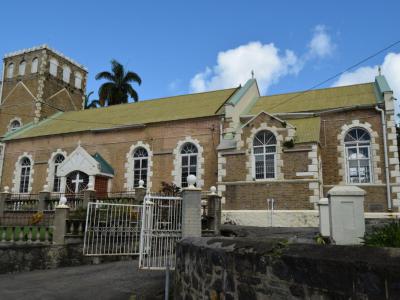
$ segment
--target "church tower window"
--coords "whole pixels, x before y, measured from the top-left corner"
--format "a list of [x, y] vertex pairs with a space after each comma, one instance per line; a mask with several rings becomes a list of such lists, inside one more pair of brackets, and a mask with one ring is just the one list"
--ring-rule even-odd
[[71, 82], [70, 81], [70, 78], [71, 70], [68, 66], [64, 65], [63, 68], [63, 81], [67, 83]]
[[32, 61], [31, 68], [31, 73], [36, 73], [38, 70], [38, 58], [34, 58]]
[[75, 86], [77, 89], [81, 89], [82, 87], [82, 74], [79, 72], [75, 72]]
[[51, 58], [50, 61], [50, 74], [56, 77], [57, 76], [58, 66], [58, 62], [55, 58]]
[[26, 66], [26, 62], [24, 59], [19, 65], [19, 70], [18, 75], [23, 76], [25, 73]]
[[8, 65], [7, 72], [7, 78], [13, 78], [14, 72], [14, 65], [15, 64], [11, 63]]
[[21, 122], [18, 120], [14, 120], [10, 123], [9, 127], [9, 131], [11, 131], [11, 132], [16, 130], [20, 128], [21, 126]]

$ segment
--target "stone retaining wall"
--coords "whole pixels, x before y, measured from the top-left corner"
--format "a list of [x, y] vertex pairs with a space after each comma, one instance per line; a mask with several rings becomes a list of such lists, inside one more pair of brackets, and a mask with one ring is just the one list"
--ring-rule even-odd
[[186, 238], [177, 244], [177, 258], [174, 289], [175, 299], [338, 299], [400, 299], [400, 249], [374, 248], [356, 246], [334, 246], [306, 244], [288, 244], [278, 241], [242, 238]]

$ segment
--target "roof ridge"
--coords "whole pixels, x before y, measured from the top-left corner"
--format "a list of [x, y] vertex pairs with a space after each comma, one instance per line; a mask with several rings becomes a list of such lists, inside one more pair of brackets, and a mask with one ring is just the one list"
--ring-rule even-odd
[[309, 90], [305, 90], [292, 92], [286, 93], [282, 93], [267, 95], [260, 96], [260, 98], [265, 98], [269, 97], [285, 95], [298, 94], [304, 93], [304, 94], [308, 92], [326, 90], [333, 89], [337, 89], [351, 87], [365, 85], [370, 85], [375, 83], [372, 80], [371, 82], [355, 84], [348, 85], [342, 86], [330, 87], [315, 89]]

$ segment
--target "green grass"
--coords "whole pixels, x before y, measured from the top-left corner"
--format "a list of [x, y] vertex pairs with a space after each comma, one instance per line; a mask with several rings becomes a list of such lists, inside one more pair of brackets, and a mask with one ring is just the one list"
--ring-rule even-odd
[[374, 228], [371, 233], [366, 233], [363, 239], [364, 241], [363, 243], [368, 246], [383, 247], [391, 247], [400, 248], [400, 222], [396, 221], [391, 223], [384, 226], [380, 228]]
[[[32, 230], [32, 241], [37, 241], [37, 239], [33, 238], [37, 236], [37, 232], [39, 232], [39, 240], [41, 241], [45, 241], [46, 227], [40, 226], [1, 226], [0, 229], [0, 240], [2, 239], [4, 235], [4, 231], [6, 232], [5, 237], [6, 241], [12, 241], [10, 240], [19, 241], [27, 241], [28, 239], [28, 235], [30, 230]], [[52, 237], [52, 228], [49, 228], [48, 231], [49, 240], [51, 241]], [[23, 234], [22, 239], [20, 239], [20, 233], [22, 230]]]

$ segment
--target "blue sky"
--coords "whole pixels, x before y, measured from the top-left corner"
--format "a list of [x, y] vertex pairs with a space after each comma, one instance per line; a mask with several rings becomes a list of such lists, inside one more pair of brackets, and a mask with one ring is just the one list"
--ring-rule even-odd
[[[398, 19], [400, 1], [227, 1], [74, 1], [40, 1], [8, 1], [1, 4], [2, 18], [0, 52], [2, 56], [9, 52], [45, 43], [86, 66], [89, 70], [88, 91], [97, 90], [100, 83], [93, 78], [97, 72], [109, 69], [109, 60], [115, 58], [142, 77], [143, 84], [136, 88], [141, 99], [146, 99], [226, 87], [239, 84], [249, 78], [251, 69], [255, 70], [256, 77], [259, 81], [263, 94], [281, 93], [306, 89], [400, 38]], [[395, 91], [400, 91], [400, 45], [391, 50], [392, 54], [385, 53], [366, 63], [363, 67], [325, 86], [345, 84], [373, 80], [377, 65], [383, 64], [383, 71]]]

